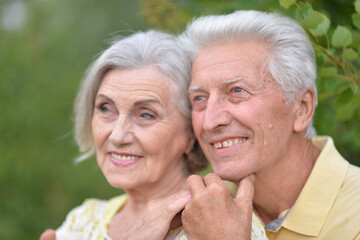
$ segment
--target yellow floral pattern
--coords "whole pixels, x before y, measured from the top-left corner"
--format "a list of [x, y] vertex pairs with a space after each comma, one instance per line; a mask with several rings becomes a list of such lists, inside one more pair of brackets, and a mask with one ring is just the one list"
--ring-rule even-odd
[[[82, 239], [95, 240], [112, 240], [107, 234], [108, 226], [114, 216], [125, 204], [127, 200], [127, 195], [122, 195], [106, 201], [95, 199], [88, 199], [81, 205], [72, 210], [67, 216], [65, 221], [56, 231], [57, 240], [78, 240]], [[253, 213], [252, 222], [251, 240], [267, 240], [265, 231], [258, 218], [258, 217]], [[183, 227], [179, 227], [170, 231], [165, 240], [187, 240]]]

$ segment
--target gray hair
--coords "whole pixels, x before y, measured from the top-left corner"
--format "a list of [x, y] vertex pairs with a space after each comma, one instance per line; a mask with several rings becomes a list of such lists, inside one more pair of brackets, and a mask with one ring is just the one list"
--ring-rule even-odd
[[75, 139], [83, 155], [77, 158], [77, 162], [83, 160], [89, 157], [95, 153], [95, 148], [91, 128], [95, 97], [103, 77], [108, 70], [113, 69], [134, 69], [146, 66], [152, 65], [156, 66], [173, 81], [169, 86], [176, 101], [174, 101], [181, 113], [190, 124], [191, 114], [191, 106], [187, 94], [188, 87], [190, 83], [190, 75], [191, 63], [189, 57], [181, 48], [176, 37], [169, 34], [151, 30], [146, 32], [139, 32], [125, 38], [119, 39], [113, 42], [111, 46], [100, 55], [89, 67], [82, 81], [75, 101], [74, 110], [75, 134]]
[[[181, 42], [189, 53], [193, 62], [197, 55], [203, 48], [218, 44], [226, 44], [249, 40], [254, 40], [262, 42], [266, 44], [269, 55], [268, 61], [270, 74], [280, 85], [283, 92], [289, 103], [294, 101], [304, 88], [312, 88], [317, 96], [316, 81], [316, 66], [314, 50], [311, 43], [304, 30], [297, 22], [289, 18], [276, 13], [268, 13], [250, 10], [252, 11], [237, 11], [228, 15], [208, 16], [200, 17], [188, 25], [186, 30], [180, 37]], [[311, 138], [317, 134], [311, 123], [306, 130], [306, 137]]]

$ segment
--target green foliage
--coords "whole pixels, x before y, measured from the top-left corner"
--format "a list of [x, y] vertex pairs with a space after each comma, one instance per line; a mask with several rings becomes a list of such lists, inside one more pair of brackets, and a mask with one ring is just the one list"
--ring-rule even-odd
[[321, 20], [315, 27], [311, 28], [309, 28], [309, 31], [315, 36], [320, 36], [325, 35], [329, 28], [331, 23], [330, 22], [329, 18], [325, 15], [318, 12], [316, 12], [321, 18]]
[[72, 135], [72, 106], [80, 79], [95, 55], [108, 45], [104, 42], [119, 34], [123, 34], [145, 28], [138, 15], [140, 9], [137, 1], [117, 0], [98, 1], [92, 0], [81, 0], [77, 1], [63, 0], [44, 1], [40, 0], [29, 0], [23, 1], [27, 14], [23, 27], [9, 26], [5, 28], [4, 16], [13, 2], [22, 2], [18, 1], [0, 1], [0, 176], [0, 239], [39, 239], [41, 232], [48, 228], [57, 228], [64, 220], [67, 213], [86, 198], [91, 197], [107, 199], [121, 192], [108, 184], [98, 167], [94, 157], [80, 164], [74, 164], [74, 158], [79, 154]]
[[352, 33], [345, 27], [338, 25], [340, 26], [337, 26], [332, 36], [331, 41], [332, 46], [336, 48], [345, 47], [346, 47], [352, 43]]
[[297, 1], [295, 0], [279, 0], [281, 6], [287, 9], [291, 6]]
[[[360, 126], [360, 93], [359, 89], [360, 85], [360, 58], [358, 53], [360, 52], [359, 30], [360, 24], [360, 0], [355, 0], [351, 16], [352, 22], [347, 23], [346, 25], [332, 24], [325, 11], [320, 12], [313, 9], [311, 2], [298, 0], [291, 4], [295, 10], [284, 12], [289, 16], [297, 20], [307, 32], [312, 42], [316, 52], [318, 69], [318, 86], [319, 104], [315, 117], [315, 125], [319, 133], [333, 136], [337, 146], [342, 153], [354, 164], [360, 165], [360, 160], [359, 139], [358, 134]], [[281, 5], [286, 8], [289, 7]]]
[[324, 16], [318, 12], [313, 10], [314, 9], [309, 9], [306, 16], [304, 18], [300, 23], [304, 28], [313, 29], [316, 33], [315, 29], [317, 29], [318, 25], [320, 25], [324, 20]]

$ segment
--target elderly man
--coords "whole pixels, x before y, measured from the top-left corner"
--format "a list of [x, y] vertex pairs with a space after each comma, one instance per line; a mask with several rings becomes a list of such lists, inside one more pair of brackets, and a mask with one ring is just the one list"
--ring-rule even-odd
[[[303, 29], [294, 21], [281, 15], [254, 11], [239, 11], [228, 15], [200, 17], [189, 25], [180, 39], [187, 48], [193, 60], [191, 85], [189, 89], [189, 96], [193, 107], [192, 114], [194, 131], [203, 150], [212, 165], [215, 174], [210, 174], [203, 178], [194, 175], [188, 179], [188, 186], [192, 194], [192, 200], [185, 208], [182, 217], [184, 227], [189, 239], [249, 239], [249, 228], [248, 224], [252, 207], [251, 201], [253, 196], [254, 211], [263, 221], [269, 239], [360, 239], [360, 169], [349, 164], [337, 151], [330, 137], [317, 137], [312, 124], [316, 103], [316, 67], [313, 47]], [[235, 199], [230, 197], [221, 179], [229, 180], [235, 183], [240, 183], [238, 195]], [[255, 182], [249, 180], [249, 175], [255, 175]]]

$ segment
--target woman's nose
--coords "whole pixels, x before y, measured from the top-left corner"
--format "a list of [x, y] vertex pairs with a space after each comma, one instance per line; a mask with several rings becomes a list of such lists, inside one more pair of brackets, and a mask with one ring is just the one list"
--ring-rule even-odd
[[109, 137], [109, 140], [115, 145], [131, 144], [134, 140], [134, 135], [132, 131], [132, 127], [131, 120], [128, 119], [127, 116], [119, 116], [119, 117], [114, 125], [111, 133]]

